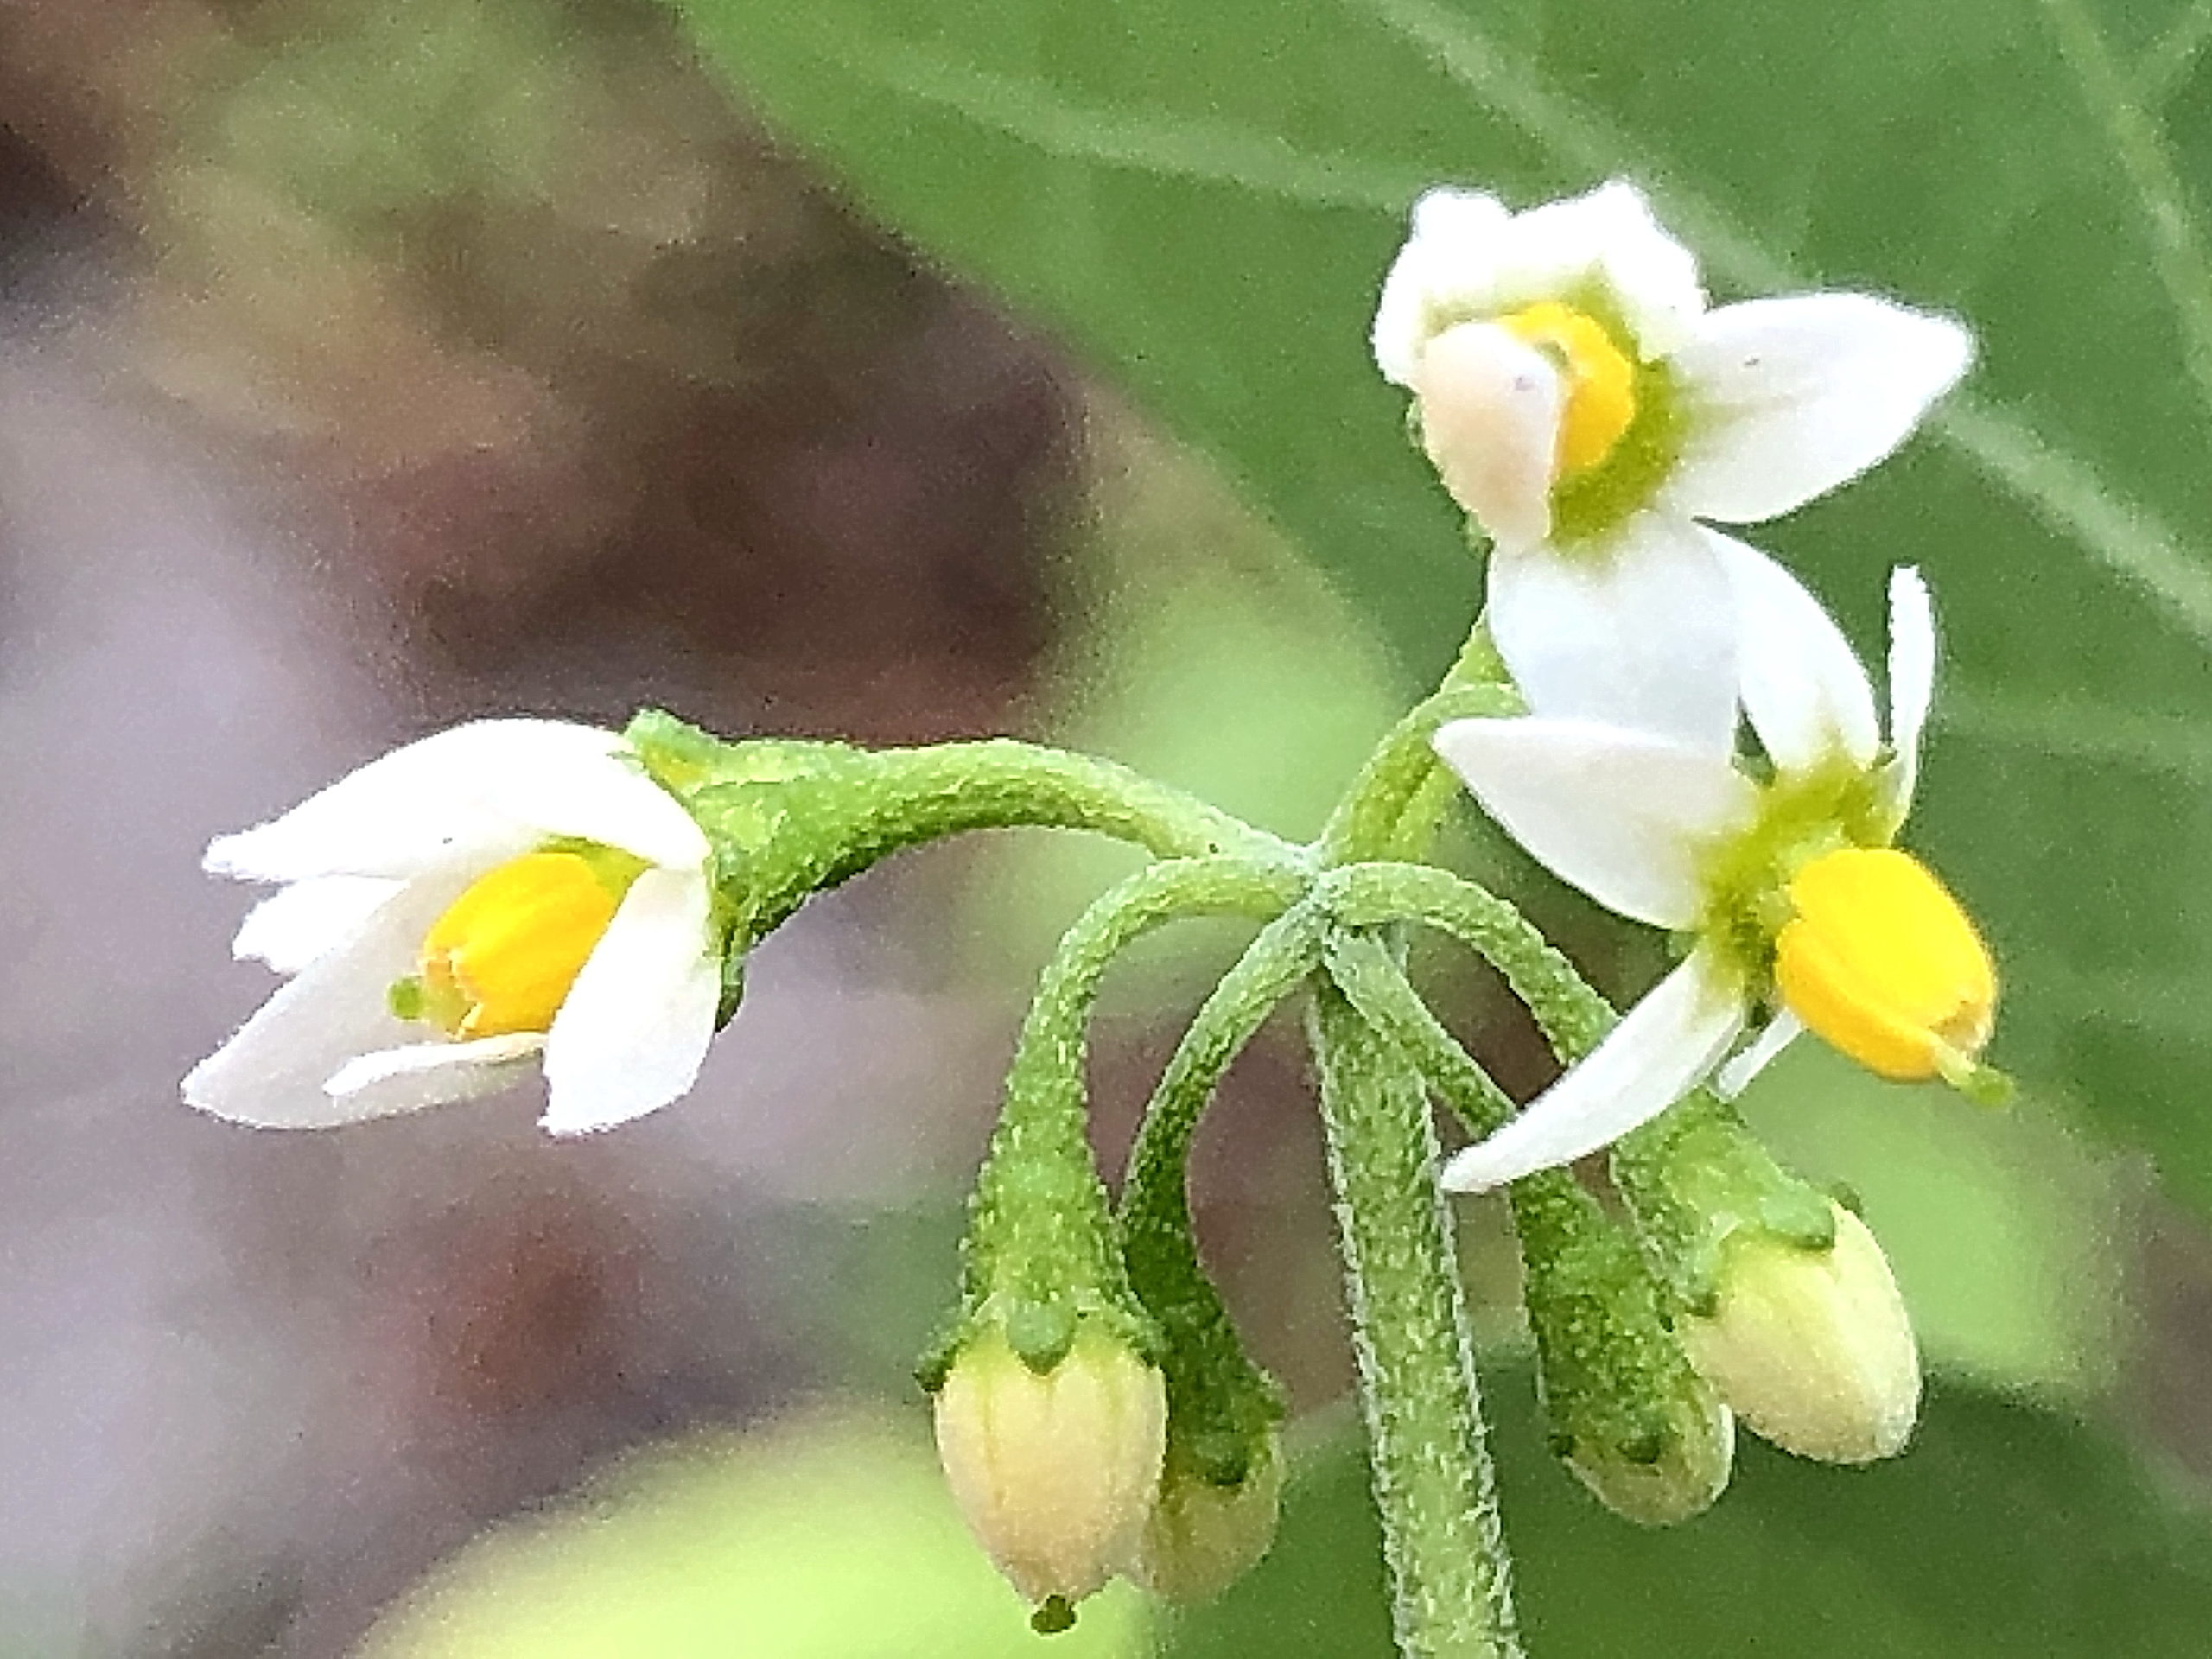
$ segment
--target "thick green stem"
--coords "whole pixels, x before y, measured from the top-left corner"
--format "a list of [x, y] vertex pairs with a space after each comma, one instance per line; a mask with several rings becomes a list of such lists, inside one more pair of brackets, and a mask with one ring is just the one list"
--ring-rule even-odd
[[1049, 747], [1003, 739], [878, 752], [834, 742], [761, 739], [729, 744], [656, 709], [635, 715], [626, 733], [646, 772], [683, 802], [707, 833], [715, 850], [717, 887], [739, 953], [783, 923], [807, 898], [847, 880], [898, 851], [968, 830], [1033, 827], [1084, 830], [1128, 841], [1164, 859], [1195, 859], [1234, 855], [1251, 864], [1288, 872], [1310, 868], [1312, 855], [1190, 796], [1115, 764]]
[[1111, 762], [1014, 740], [994, 739], [873, 753], [873, 781], [882, 802], [870, 817], [887, 850], [938, 836], [982, 829], [1033, 826], [1084, 830], [1129, 841], [1164, 858], [1194, 858], [1224, 853], [1284, 864], [1294, 855], [1290, 844], [1193, 797]]
[[1317, 986], [1309, 1029], [1319, 1070], [1323, 1117], [1393, 1600], [1397, 1643], [1409, 1659], [1516, 1659], [1520, 1654], [1504, 1549], [1447, 1209], [1436, 1182], [1437, 1142], [1421, 1082], [1332, 986]]
[[[1316, 986], [1308, 1032], [1319, 1071], [1325, 1127], [1399, 1648], [1415, 1659], [1510, 1659], [1520, 1654], [1504, 1546], [1448, 1211], [1436, 1180], [1437, 1143], [1424, 1085], [1401, 1055], [1325, 981]], [[1478, 623], [1437, 693], [1401, 721], [1370, 760], [1332, 816], [1316, 849], [1325, 868], [1380, 857], [1425, 858], [1449, 798], [1430, 742], [1446, 720], [1514, 713], [1518, 702], [1484, 630]]]
[[[1507, 1191], [1523, 1262], [1524, 1299], [1537, 1351], [1540, 1387], [1554, 1451], [1603, 1503], [1642, 1524], [1672, 1524], [1705, 1510], [1726, 1487], [1733, 1440], [1717, 1395], [1697, 1375], [1674, 1331], [1665, 1288], [1640, 1255], [1635, 1236], [1615, 1223], [1568, 1170], [1533, 1172]], [[1479, 1138], [1499, 1128], [1513, 1112], [1512, 1103], [1433, 1014], [1377, 938], [1339, 933], [1327, 950], [1328, 971], [1361, 1014], [1414, 1063], [1471, 1134]]]

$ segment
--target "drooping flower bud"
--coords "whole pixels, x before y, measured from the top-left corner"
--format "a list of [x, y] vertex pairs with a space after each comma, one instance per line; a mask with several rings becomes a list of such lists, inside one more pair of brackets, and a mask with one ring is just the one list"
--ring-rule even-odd
[[978, 1541], [1016, 1590], [1036, 1606], [1039, 1630], [1064, 1630], [1072, 1620], [1072, 1604], [1096, 1592], [1135, 1555], [1153, 1509], [1165, 1451], [1166, 1403], [1163, 1375], [1126, 1344], [1088, 1323], [1055, 1364], [1033, 1370], [1000, 1331], [986, 1329], [955, 1357], [935, 1395], [935, 1427], [940, 1458], [956, 1502]]
[[1547, 1170], [1515, 1185], [1511, 1195], [1523, 1262], [1524, 1299], [1537, 1351], [1538, 1378], [1554, 1451], [1594, 1497], [1621, 1517], [1646, 1526], [1673, 1525], [1700, 1513], [1717, 1499], [1731, 1478], [1734, 1440], [1732, 1418], [1711, 1384], [1694, 1367], [1669, 1322], [1666, 1292], [1641, 1259], [1635, 1244], [1567, 1172]]
[[1886, 1257], [1859, 1217], [1834, 1205], [1834, 1243], [1825, 1249], [1798, 1244], [1763, 1229], [1747, 1229], [1732, 1236], [1724, 1249], [1712, 1309], [1682, 1321], [1682, 1334], [1694, 1361], [1749, 1427], [1785, 1450], [1825, 1462], [1860, 1463], [1895, 1455], [1904, 1447], [1916, 1420], [1922, 1380], [1912, 1331]]
[[1179, 1602], [1201, 1602], [1222, 1593], [1256, 1564], [1274, 1541], [1278, 1524], [1283, 1470], [1279, 1435], [1271, 1426], [1238, 1480], [1224, 1483], [1211, 1480], [1199, 1469], [1170, 1469], [1162, 1480], [1157, 1500], [1128, 1575], [1152, 1593]]

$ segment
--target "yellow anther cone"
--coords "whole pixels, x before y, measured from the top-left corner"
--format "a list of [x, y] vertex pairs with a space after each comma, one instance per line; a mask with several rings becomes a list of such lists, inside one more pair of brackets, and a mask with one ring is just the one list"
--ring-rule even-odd
[[1499, 319], [1499, 326], [1528, 344], [1546, 351], [1557, 359], [1567, 383], [1567, 400], [1560, 427], [1556, 464], [1562, 475], [1586, 470], [1605, 460], [1632, 423], [1636, 411], [1635, 365], [1602, 325], [1586, 315], [1556, 302], [1547, 301]]
[[529, 854], [499, 866], [471, 885], [433, 924], [422, 946], [423, 1017], [454, 1037], [478, 1038], [546, 1030], [610, 924], [634, 873], [613, 875], [578, 852], [549, 851]]
[[1968, 918], [1939, 881], [1911, 856], [1894, 849], [1848, 849], [1815, 858], [1796, 874], [1788, 890], [1796, 914], [1777, 936], [1776, 973], [1782, 1000], [1809, 1028], [1878, 1075], [1898, 1080], [1922, 1080], [1945, 1074], [1947, 1059], [1975, 1055], [1990, 1035], [1997, 994], [1990, 956]]

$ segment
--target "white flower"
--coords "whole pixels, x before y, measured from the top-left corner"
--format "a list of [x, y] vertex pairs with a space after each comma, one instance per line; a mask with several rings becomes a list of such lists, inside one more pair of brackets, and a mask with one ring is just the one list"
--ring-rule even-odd
[[1487, 194], [1436, 189], [1415, 204], [1411, 233], [1386, 279], [1373, 328], [1373, 353], [1385, 377], [1414, 393], [1423, 440], [1447, 487], [1492, 539], [1487, 615], [1497, 647], [1535, 714], [1634, 725], [1700, 747], [1719, 741], [1734, 727], [1733, 641], [1718, 539], [1699, 522], [1754, 523], [1780, 516], [1847, 481], [1892, 452], [1968, 365], [1971, 338], [1957, 323], [1859, 294], [1816, 293], [1707, 308], [1692, 255], [1662, 230], [1634, 187], [1615, 181], [1584, 195], [1512, 214]]
[[234, 949], [291, 976], [232, 1039], [183, 1079], [184, 1100], [225, 1119], [267, 1127], [322, 1127], [410, 1110], [497, 1090], [542, 1065], [550, 1096], [543, 1126], [558, 1135], [604, 1128], [663, 1106], [692, 1085], [715, 1025], [721, 968], [712, 939], [708, 841], [685, 809], [644, 773], [619, 735], [549, 720], [500, 720], [455, 727], [378, 759], [267, 824], [213, 841], [205, 860], [210, 873], [284, 885], [246, 917]]
[[1713, 537], [1741, 645], [1741, 698], [1772, 773], [1759, 783], [1738, 765], [1733, 736], [1698, 746], [1637, 728], [1551, 716], [1451, 722], [1435, 744], [1492, 817], [1549, 869], [1618, 913], [1690, 937], [1688, 958], [1633, 1008], [1602, 1044], [1505, 1128], [1452, 1159], [1443, 1179], [1459, 1190], [1486, 1189], [1592, 1152], [1661, 1112], [1713, 1072], [1749, 1027], [1770, 1010], [1772, 1020], [1722, 1076], [1735, 1089], [1805, 1027], [1882, 1075], [1904, 1080], [1938, 1077], [1978, 1094], [2002, 1086], [1974, 1058], [1988, 1037], [1995, 1000], [1994, 970], [1973, 925], [1931, 874], [1890, 843], [1910, 803], [1935, 667], [1934, 622], [1926, 588], [1912, 569], [1891, 573], [1891, 740], [1885, 747], [1869, 680], [1834, 622], [1795, 578], [1754, 549]]

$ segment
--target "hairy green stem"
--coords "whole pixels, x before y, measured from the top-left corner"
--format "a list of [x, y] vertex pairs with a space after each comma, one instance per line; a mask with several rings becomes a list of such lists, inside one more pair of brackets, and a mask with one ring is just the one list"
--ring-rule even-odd
[[1014, 740], [994, 739], [873, 753], [874, 779], [884, 802], [873, 818], [893, 848], [971, 830], [1027, 826], [1072, 828], [1128, 840], [1162, 857], [1192, 858], [1226, 853], [1284, 865], [1296, 855], [1292, 845], [1195, 798], [1112, 762]]
[[[1317, 985], [1307, 1026], [1320, 1077], [1325, 1129], [1399, 1646], [1415, 1659], [1510, 1659], [1519, 1653], [1509, 1571], [1447, 1206], [1436, 1180], [1437, 1141], [1421, 1078], [1325, 979]], [[1425, 858], [1451, 797], [1431, 741], [1448, 719], [1510, 715], [1520, 705], [1484, 627], [1478, 623], [1437, 692], [1397, 723], [1353, 782], [1315, 848], [1324, 868], [1385, 857]]]
[[1528, 1006], [1561, 1060], [1578, 1059], [1596, 1046], [1616, 1022], [1612, 1009], [1573, 967], [1513, 905], [1472, 882], [1432, 866], [1402, 862], [1372, 862], [1332, 871], [1323, 880], [1324, 901], [1342, 924], [1361, 929], [1409, 921], [1440, 929], [1476, 952], [1501, 973], [1516, 995]]
[[1318, 845], [1325, 865], [1390, 856], [1421, 859], [1456, 786], [1436, 757], [1431, 744], [1437, 728], [1454, 719], [1511, 715], [1522, 711], [1522, 699], [1507, 677], [1484, 628], [1478, 625], [1436, 691], [1402, 718], [1372, 753], [1332, 815]]
[[1283, 1411], [1280, 1390], [1246, 1354], [1223, 1300], [1198, 1257], [1188, 1204], [1186, 1174], [1189, 1149], [1198, 1121], [1223, 1073], [1281, 1001], [1296, 990], [1319, 960], [1328, 919], [1316, 906], [1301, 903], [1268, 925], [1205, 1001], [1183, 1037], [1154, 1091], [1131, 1157], [1119, 1213], [1122, 1249], [1131, 1287], [1165, 1339], [1161, 1362], [1169, 1393], [1169, 1434], [1165, 1481], [1192, 1478], [1221, 1487], [1241, 1484]]
[[1332, 985], [1317, 986], [1308, 1027], [1320, 1074], [1322, 1111], [1371, 1453], [1374, 1484], [1391, 1580], [1396, 1642], [1408, 1659], [1516, 1659], [1520, 1653], [1503, 1542], [1448, 1212], [1436, 1180], [1437, 1141], [1421, 1079]]

